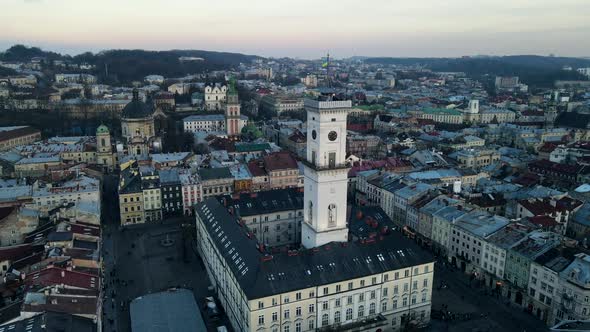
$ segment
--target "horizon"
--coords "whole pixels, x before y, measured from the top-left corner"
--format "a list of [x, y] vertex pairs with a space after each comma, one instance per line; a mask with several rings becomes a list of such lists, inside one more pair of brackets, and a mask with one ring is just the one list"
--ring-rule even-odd
[[[326, 52], [319, 57], [313, 58], [282, 56], [267, 56], [259, 54], [246, 53], [235, 50], [222, 50], [178, 48], [162, 49], [132, 48], [115, 48], [95, 50], [83, 50], [73, 53], [65, 52], [59, 49], [52, 49], [35, 45], [16, 43], [6, 47], [0, 46], [0, 53], [5, 52], [12, 47], [21, 45], [30, 48], [38, 48], [45, 52], [52, 52], [57, 53], [63, 56], [67, 56], [74, 57], [83, 53], [90, 52], [95, 55], [104, 52], [121, 50], [122, 51], [134, 51], [136, 50], [150, 52], [190, 51], [197, 51], [212, 52], [240, 54], [248, 56], [256, 56], [268, 59], [272, 59], [289, 58], [297, 60], [318, 61], [325, 58]], [[339, 57], [328, 50], [331, 59], [338, 60], [348, 59], [353, 57], [370, 58], [390, 58], [409, 59], [413, 58], [436, 59], [450, 59], [488, 57], [530, 56], [566, 58], [585, 59], [590, 59], [589, 55], [572, 56], [568, 56], [557, 54], [470, 54], [455, 56], [402, 56], [378, 55], [372, 56], [362, 55], [353, 55], [345, 57]]]
[[556, 3], [548, 0], [516, 0], [503, 2], [482, 0], [475, 6], [467, 0], [451, 0], [443, 5], [435, 0], [427, 0], [411, 3], [393, 3], [383, 0], [375, 0], [371, 7], [358, 9], [358, 3], [351, 0], [340, 0], [337, 5], [301, 0], [295, 4], [266, 0], [262, 0], [254, 5], [234, 0], [226, 0], [205, 5], [199, 1], [169, 0], [165, 5], [156, 0], [118, 2], [114, 0], [81, 3], [73, 0], [6, 0], [5, 9], [0, 15], [0, 50], [15, 44], [31, 45], [59, 53], [73, 55], [89, 51], [94, 53], [111, 49], [140, 49], [157, 51], [176, 49], [231, 52], [279, 58], [317, 59], [329, 52], [339, 58], [355, 56], [380, 57], [441, 57], [525, 55], [576, 57], [590, 57], [590, 43], [580, 43], [590, 32], [587, 15], [590, 11], [590, 2], [583, 0], [564, 0]]

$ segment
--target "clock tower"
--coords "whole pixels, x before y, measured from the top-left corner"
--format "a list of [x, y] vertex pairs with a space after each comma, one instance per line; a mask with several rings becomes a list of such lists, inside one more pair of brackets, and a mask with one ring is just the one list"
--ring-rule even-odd
[[302, 245], [307, 248], [318, 247], [330, 242], [344, 242], [348, 240], [348, 228], [346, 224], [348, 168], [345, 164], [346, 150], [346, 133], [347, 115], [352, 105], [351, 101], [321, 101], [308, 99], [304, 101], [307, 114], [307, 153], [304, 172], [304, 221], [302, 227]]

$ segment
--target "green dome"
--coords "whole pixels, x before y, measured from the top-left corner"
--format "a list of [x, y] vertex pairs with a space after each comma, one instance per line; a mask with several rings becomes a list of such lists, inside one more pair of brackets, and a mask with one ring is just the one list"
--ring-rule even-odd
[[103, 125], [101, 125], [97, 128], [96, 132], [97, 136], [99, 134], [109, 134], [109, 130], [107, 126]]

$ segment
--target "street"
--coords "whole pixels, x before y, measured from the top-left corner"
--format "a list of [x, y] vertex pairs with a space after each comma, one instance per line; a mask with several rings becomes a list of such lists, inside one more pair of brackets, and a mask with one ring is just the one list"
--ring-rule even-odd
[[[432, 331], [466, 332], [470, 331], [517, 332], [548, 331], [547, 327], [539, 320], [531, 314], [524, 312], [522, 308], [513, 304], [507, 305], [507, 299], [502, 297], [497, 298], [484, 293], [490, 294], [490, 289], [471, 287], [469, 276], [456, 269], [452, 270], [439, 262], [436, 265], [434, 277], [433, 302], [432, 310], [441, 310], [446, 305], [446, 310], [456, 314], [471, 314], [470, 319], [465, 320], [459, 319], [449, 322], [438, 320], [432, 320]], [[438, 289], [442, 280], [448, 288]]]
[[[129, 312], [129, 305], [132, 300], [145, 294], [163, 291], [173, 287], [193, 290], [197, 304], [201, 307], [204, 298], [211, 295], [208, 290], [209, 283], [207, 275], [200, 259], [192, 248], [192, 239], [187, 227], [182, 225], [191, 223], [193, 218], [169, 218], [161, 222], [128, 226], [120, 229], [117, 194], [113, 191], [117, 180], [106, 178], [103, 196], [103, 232], [104, 292], [104, 331], [121, 332], [131, 331], [131, 324]], [[209, 328], [214, 330], [215, 326], [204, 317]]]

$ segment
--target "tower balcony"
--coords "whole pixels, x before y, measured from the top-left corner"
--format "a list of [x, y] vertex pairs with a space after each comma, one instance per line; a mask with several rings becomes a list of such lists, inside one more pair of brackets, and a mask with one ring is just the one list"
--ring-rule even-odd
[[352, 100], [344, 100], [334, 101], [330, 100], [326, 101], [310, 99], [305, 99], [304, 104], [305, 108], [310, 109], [308, 108], [314, 109], [320, 111], [325, 110], [348, 109], [352, 107]]
[[336, 170], [340, 170], [349, 169], [351, 167], [344, 163], [335, 164], [321, 165], [317, 165], [306, 160], [301, 160], [301, 163], [307, 167], [316, 171]]

